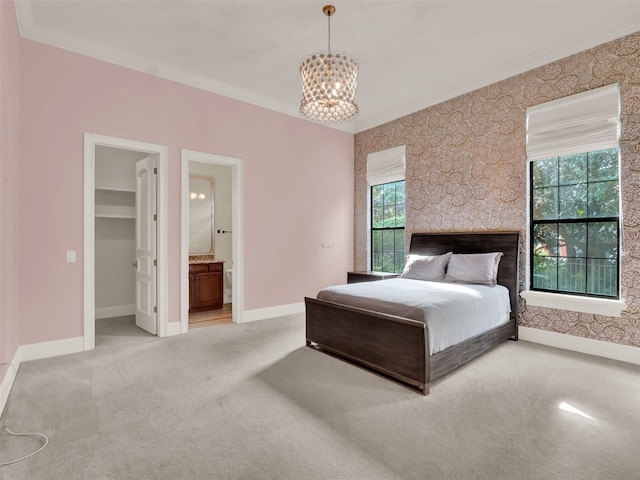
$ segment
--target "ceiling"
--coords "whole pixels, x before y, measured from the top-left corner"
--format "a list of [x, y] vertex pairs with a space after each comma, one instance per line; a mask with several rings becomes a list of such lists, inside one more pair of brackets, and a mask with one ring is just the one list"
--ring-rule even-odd
[[[464, 93], [586, 49], [640, 30], [640, 1], [483, 0], [463, 1], [335, 1], [336, 12], [331, 21], [331, 51], [348, 53], [360, 63], [358, 90], [359, 116], [337, 127], [346, 131], [359, 132]], [[305, 55], [327, 49], [327, 19], [321, 11], [325, 1], [299, 0], [295, 1], [133, 0], [90, 1], [86, 0], [16, 0], [16, 7], [20, 32], [23, 37], [187, 84], [298, 117], [301, 90], [298, 65]]]

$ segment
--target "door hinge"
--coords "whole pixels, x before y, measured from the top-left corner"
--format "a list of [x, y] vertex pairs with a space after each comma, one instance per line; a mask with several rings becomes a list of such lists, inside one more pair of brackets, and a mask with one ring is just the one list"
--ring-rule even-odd
[[157, 313], [157, 306], [154, 306], [154, 313]]
[[157, 221], [157, 214], [154, 214], [153, 216], [153, 220], [156, 221]]
[[155, 166], [154, 169], [153, 173], [156, 174], [158, 173], [158, 170]]
[[154, 259], [154, 264], [153, 262], [154, 266], [157, 266], [157, 259]]

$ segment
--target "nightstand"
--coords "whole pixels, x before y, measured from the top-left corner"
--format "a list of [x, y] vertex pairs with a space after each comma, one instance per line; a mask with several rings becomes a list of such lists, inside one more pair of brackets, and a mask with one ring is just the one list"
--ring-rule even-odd
[[399, 277], [400, 274], [386, 272], [368, 271], [354, 271], [347, 273], [347, 283], [353, 283], [375, 281], [390, 279]]

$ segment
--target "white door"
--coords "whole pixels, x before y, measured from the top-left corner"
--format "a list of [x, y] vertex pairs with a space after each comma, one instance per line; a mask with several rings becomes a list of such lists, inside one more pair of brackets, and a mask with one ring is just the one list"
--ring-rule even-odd
[[136, 279], [136, 325], [152, 334], [157, 334], [157, 301], [156, 248], [157, 244], [156, 233], [156, 217], [157, 173], [157, 160], [154, 154], [141, 160], [136, 163]]

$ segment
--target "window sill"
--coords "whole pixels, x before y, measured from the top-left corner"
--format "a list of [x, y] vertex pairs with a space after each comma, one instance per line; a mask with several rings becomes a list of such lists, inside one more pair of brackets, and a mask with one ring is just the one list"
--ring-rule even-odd
[[568, 295], [536, 291], [521, 291], [520, 296], [526, 300], [527, 305], [573, 311], [615, 317], [620, 317], [622, 311], [626, 309], [627, 305], [623, 300], [616, 300]]

